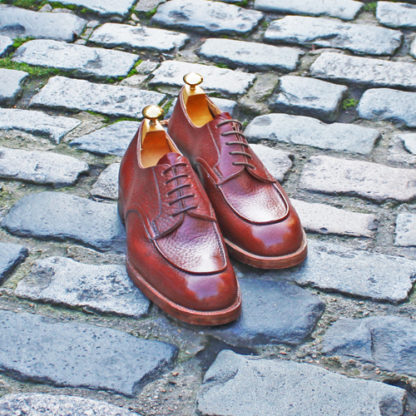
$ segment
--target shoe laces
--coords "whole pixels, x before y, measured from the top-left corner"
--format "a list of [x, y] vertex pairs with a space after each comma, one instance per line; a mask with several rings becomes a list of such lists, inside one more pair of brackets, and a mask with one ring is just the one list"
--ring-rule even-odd
[[[172, 172], [174, 174], [165, 181], [165, 185], [177, 180], [176, 186], [167, 192], [167, 196], [169, 197], [176, 194], [176, 198], [172, 199], [168, 202], [169, 206], [176, 204], [183, 200], [179, 209], [171, 214], [174, 217], [189, 210], [197, 208], [197, 205], [190, 205], [186, 206], [184, 202], [185, 200], [196, 197], [194, 193], [185, 194], [181, 191], [192, 186], [189, 180], [189, 174], [185, 173], [180, 173], [176, 168], [180, 166], [186, 166], [186, 163], [182, 162], [176, 162], [167, 168], [162, 172], [163, 176], [167, 176], [168, 172]], [[179, 179], [183, 178], [185, 182], [184, 183], [180, 183]]]
[[[229, 152], [230, 155], [243, 156], [247, 157], [248, 159], [252, 159], [252, 155], [245, 150], [249, 148], [248, 144], [245, 140], [245, 136], [241, 130], [242, 124], [238, 120], [232, 119], [228, 119], [217, 123], [217, 128], [229, 123], [235, 123], [239, 129], [220, 133], [223, 137], [224, 136], [236, 135], [238, 139], [238, 137], [242, 137], [244, 141], [237, 140], [224, 142], [228, 146], [238, 145], [242, 146], [244, 150], [234, 151]], [[256, 169], [254, 165], [246, 161], [234, 161], [231, 163], [235, 166], [240, 165], [245, 166], [252, 169]]]

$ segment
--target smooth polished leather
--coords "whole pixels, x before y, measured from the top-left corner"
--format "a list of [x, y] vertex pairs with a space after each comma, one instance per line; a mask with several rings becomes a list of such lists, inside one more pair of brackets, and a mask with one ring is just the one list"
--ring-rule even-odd
[[128, 148], [121, 162], [119, 177], [119, 213], [126, 227], [127, 243], [127, 261], [129, 274], [133, 281], [155, 302], [163, 309], [177, 318], [194, 324], [211, 325], [225, 323], [237, 318], [240, 309], [239, 288], [219, 228], [214, 211], [200, 182], [186, 157], [180, 154], [172, 152], [162, 157], [156, 165], [144, 168], [140, 164], [141, 126]]
[[[244, 254], [245, 259], [240, 256], [239, 259], [255, 266], [267, 268], [289, 267], [302, 261], [306, 254], [306, 239], [298, 216], [281, 186], [267, 170], [249, 146], [241, 131], [240, 123], [232, 120], [230, 114], [212, 111], [214, 118], [201, 127], [194, 126], [188, 114], [181, 91], [168, 125], [169, 133], [179, 148], [190, 160], [193, 166], [197, 171], [216, 213], [221, 230], [227, 243]], [[287, 256], [302, 251], [298, 261], [294, 259], [289, 265], [279, 264], [278, 257]], [[207, 97], [210, 106], [216, 107]], [[270, 257], [273, 261], [267, 262]]]

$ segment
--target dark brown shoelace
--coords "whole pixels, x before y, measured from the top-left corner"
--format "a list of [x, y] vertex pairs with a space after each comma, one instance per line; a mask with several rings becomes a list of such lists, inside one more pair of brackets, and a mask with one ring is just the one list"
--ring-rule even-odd
[[[242, 124], [237, 120], [231, 119], [227, 119], [217, 124], [218, 128], [228, 123], [236, 123], [238, 127], [238, 130], [233, 130], [221, 133], [222, 137], [223, 136], [237, 135], [237, 137], [241, 136], [244, 140], [245, 137], [241, 130]], [[238, 145], [242, 146], [247, 149], [250, 146], [245, 142], [236, 140], [234, 141], [228, 141], [224, 144], [229, 145]], [[244, 151], [230, 151], [229, 154], [232, 155], [238, 155], [245, 156], [249, 159], [252, 159], [252, 156], [248, 152]], [[247, 166], [248, 168], [255, 169], [254, 165], [246, 161], [238, 161], [236, 162], [232, 162], [233, 165], [238, 165]]]
[[[174, 199], [169, 202], [169, 207], [176, 203], [182, 201], [186, 199], [195, 197], [195, 194], [191, 193], [189, 194], [179, 195]], [[184, 188], [191, 187], [191, 183], [182, 183], [184, 184], [179, 184], [175, 187], [167, 192], [167, 197], [179, 191]], [[189, 178], [189, 175], [185, 173], [178, 173], [174, 172], [174, 175], [165, 181], [166, 186], [167, 185], [175, 180], [182, 178]], [[172, 216], [176, 216], [189, 210], [197, 208], [197, 205], [186, 206], [183, 204], [182, 208], [172, 214]], [[186, 163], [182, 162], [177, 162], [165, 169], [162, 173], [165, 175], [174, 168], [180, 166], [186, 166]]]

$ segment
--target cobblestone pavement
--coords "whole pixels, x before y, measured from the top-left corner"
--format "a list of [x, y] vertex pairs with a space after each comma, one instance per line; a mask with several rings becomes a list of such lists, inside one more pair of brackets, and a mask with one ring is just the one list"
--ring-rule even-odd
[[[195, 415], [242, 416], [416, 415], [416, 296], [413, 290], [416, 272], [416, 0], [363, 2], [348, 0], [169, 0], [62, 0], [58, 3], [36, 0], [2, 0], [0, 12], [0, 415], [190, 416]], [[138, 126], [143, 105], [161, 104], [168, 115], [186, 72], [197, 71], [204, 76], [204, 88], [211, 93], [218, 105], [243, 121], [248, 140], [275, 177], [282, 181], [298, 210], [308, 234], [310, 251], [305, 265], [286, 271], [261, 271], [234, 263], [243, 290], [243, 313], [238, 322], [222, 327], [205, 329], [182, 324], [165, 316], [132, 285], [124, 269], [124, 231], [116, 212], [118, 166], [121, 157]]]

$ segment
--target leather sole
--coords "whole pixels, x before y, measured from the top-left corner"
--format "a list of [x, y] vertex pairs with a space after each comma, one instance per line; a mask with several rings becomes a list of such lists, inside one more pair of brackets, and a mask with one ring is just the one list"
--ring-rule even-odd
[[301, 263], [305, 260], [307, 253], [307, 242], [305, 233], [303, 230], [303, 238], [302, 243], [299, 249], [292, 253], [280, 256], [272, 257], [256, 255], [241, 248], [225, 238], [224, 239], [229, 251], [230, 256], [243, 263], [255, 267], [263, 269], [281, 269], [293, 267]]
[[234, 321], [239, 317], [241, 310], [241, 295], [239, 287], [236, 301], [230, 306], [224, 309], [213, 311], [202, 311], [190, 309], [180, 305], [167, 298], [145, 280], [144, 278], [127, 259], [126, 262], [126, 268], [129, 276], [133, 282], [143, 293], [149, 299], [169, 315], [179, 320], [193, 325], [210, 326], [222, 325]]

